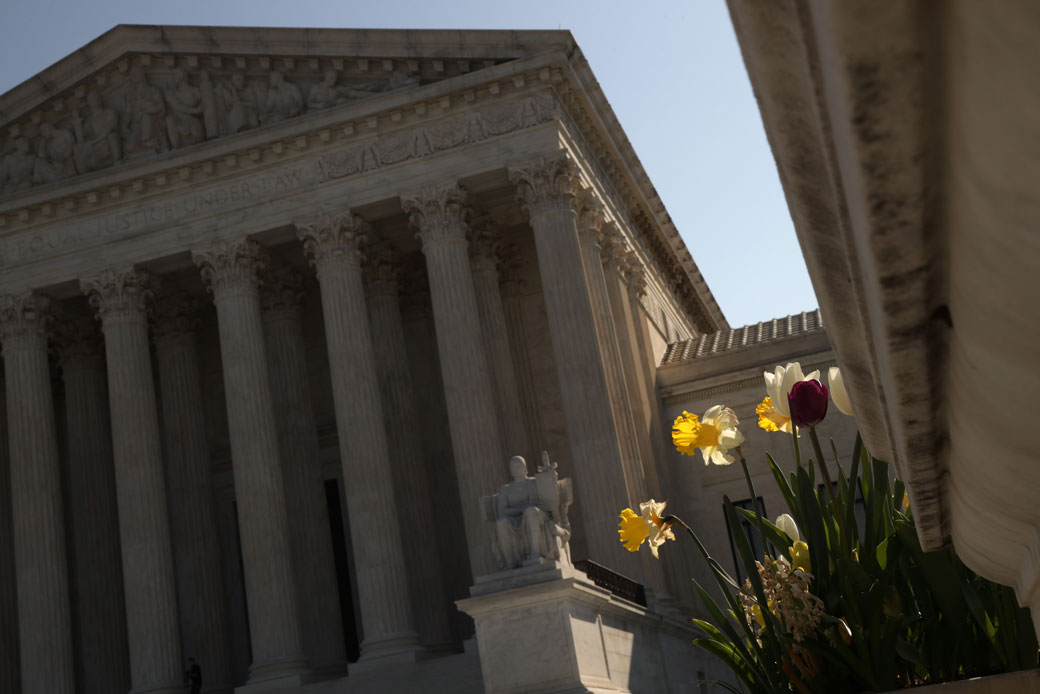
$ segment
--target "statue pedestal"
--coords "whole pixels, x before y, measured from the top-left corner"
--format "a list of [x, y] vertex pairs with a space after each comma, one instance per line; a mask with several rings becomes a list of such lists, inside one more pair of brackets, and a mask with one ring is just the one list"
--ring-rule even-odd
[[704, 671], [705, 657], [691, 643], [696, 634], [691, 625], [620, 598], [593, 584], [581, 571], [568, 564], [551, 562], [479, 577], [471, 591], [472, 597], [456, 602], [460, 609], [473, 617], [476, 627], [476, 638], [486, 694], [589, 694], [646, 693], [660, 694], [698, 691], [698, 671]]

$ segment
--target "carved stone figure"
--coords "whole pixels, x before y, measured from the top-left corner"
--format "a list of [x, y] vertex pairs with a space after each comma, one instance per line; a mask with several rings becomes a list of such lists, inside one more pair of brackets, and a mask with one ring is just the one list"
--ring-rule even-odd
[[494, 536], [492, 546], [498, 569], [505, 570], [554, 561], [570, 562], [569, 551], [570, 525], [566, 514], [573, 498], [569, 479], [559, 480], [556, 463], [550, 462], [547, 452], [542, 452], [542, 463], [534, 477], [528, 477], [526, 459], [516, 455], [508, 462], [513, 481], [503, 486], [496, 495], [484, 498], [485, 518], [494, 524]]
[[230, 83], [222, 83], [217, 90], [222, 106], [224, 121], [222, 125], [224, 134], [232, 134], [257, 127], [259, 123], [258, 112], [260, 100], [254, 87], [246, 83], [245, 76], [241, 73], [233, 73]]
[[298, 86], [285, 80], [284, 75], [278, 71], [271, 71], [269, 79], [269, 86], [266, 97], [264, 110], [261, 119], [262, 123], [275, 123], [296, 116], [301, 112], [303, 105], [303, 98]]
[[130, 70], [131, 89], [124, 95], [126, 123], [124, 127], [125, 146], [124, 151], [127, 155], [143, 151], [153, 151], [160, 152], [168, 149], [164, 125], [165, 103], [163, 95], [159, 88], [149, 85], [143, 71], [138, 65]]
[[33, 174], [37, 157], [31, 150], [29, 141], [24, 137], [18, 137], [15, 141], [15, 148], [0, 160], [0, 188], [7, 191], [15, 191], [27, 189], [33, 184]]
[[388, 82], [381, 79], [358, 84], [343, 90], [343, 95], [350, 99], [359, 99], [375, 95], [382, 92], [391, 91], [407, 87], [418, 85], [420, 78], [403, 68], [397, 68], [392, 72]]
[[386, 91], [390, 91], [418, 85], [420, 81], [420, 77], [403, 68], [397, 68], [392, 71]]
[[308, 95], [307, 104], [308, 110], [319, 110], [343, 103], [346, 99], [341, 89], [336, 86], [338, 77], [338, 73], [333, 70], [325, 71], [323, 81], [313, 86]]
[[74, 146], [74, 157], [76, 166], [81, 174], [98, 169], [118, 161], [122, 156], [121, 142], [118, 131], [119, 117], [114, 109], [105, 108], [99, 92], [89, 92], [86, 98], [89, 114], [84, 122], [77, 117], [73, 120], [78, 143]]
[[34, 180], [39, 183], [48, 183], [76, 174], [76, 168], [74, 160], [75, 138], [68, 130], [61, 128], [55, 128], [52, 124], [45, 122], [40, 125], [41, 138], [37, 150], [37, 158], [34, 171]]
[[206, 139], [212, 139], [220, 136], [219, 117], [219, 113], [217, 103], [217, 94], [207, 71], [204, 70], [199, 73], [200, 83], [199, 89], [200, 93], [204, 127]]
[[198, 116], [203, 113], [201, 91], [189, 83], [186, 74], [183, 70], [176, 70], [174, 84], [165, 90], [165, 98], [170, 110], [165, 121], [167, 135], [171, 146], [175, 148], [200, 142], [205, 137], [202, 123]]

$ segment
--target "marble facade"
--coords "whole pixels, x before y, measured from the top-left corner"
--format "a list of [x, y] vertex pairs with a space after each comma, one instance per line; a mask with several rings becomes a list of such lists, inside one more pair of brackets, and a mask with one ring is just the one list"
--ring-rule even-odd
[[675, 576], [618, 546], [616, 510], [655, 493], [673, 476], [660, 449], [661, 422], [653, 368], [664, 343], [728, 327], [569, 33], [303, 30], [122, 26], [0, 97], [0, 333], [6, 430], [0, 500], [0, 642], [0, 690], [40, 694], [125, 691], [180, 692], [183, 658], [193, 655], [204, 667], [208, 690], [292, 688], [344, 676], [370, 677], [459, 648], [473, 628], [453, 604], [496, 565], [478, 501], [507, 482], [505, 460], [549, 450], [575, 486], [570, 551], [645, 584], [660, 599], [678, 592]]

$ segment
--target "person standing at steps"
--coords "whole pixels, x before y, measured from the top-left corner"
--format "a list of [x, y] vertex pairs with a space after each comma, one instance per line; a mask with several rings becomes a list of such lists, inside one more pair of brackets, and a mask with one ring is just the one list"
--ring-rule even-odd
[[194, 657], [189, 657], [186, 662], [185, 680], [189, 685], [189, 694], [200, 694], [202, 686], [202, 672]]

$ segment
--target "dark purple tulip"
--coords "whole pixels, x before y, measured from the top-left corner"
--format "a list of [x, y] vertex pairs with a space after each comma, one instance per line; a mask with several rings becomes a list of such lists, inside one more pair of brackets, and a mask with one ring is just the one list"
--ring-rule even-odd
[[792, 421], [797, 427], [806, 428], [814, 426], [823, 420], [827, 411], [829, 397], [828, 388], [818, 380], [813, 380], [796, 382], [788, 395], [789, 408]]

